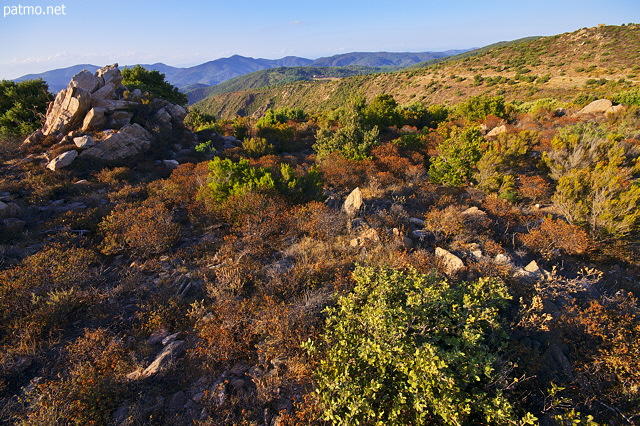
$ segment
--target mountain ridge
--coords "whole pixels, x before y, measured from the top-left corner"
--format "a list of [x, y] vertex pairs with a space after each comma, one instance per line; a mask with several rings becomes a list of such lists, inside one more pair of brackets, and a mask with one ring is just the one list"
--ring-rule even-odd
[[357, 95], [370, 99], [381, 94], [390, 94], [401, 105], [413, 102], [455, 104], [471, 96], [485, 95], [502, 96], [507, 100], [531, 101], [543, 98], [553, 98], [563, 101], [571, 101], [577, 96], [591, 98], [610, 96], [640, 82], [640, 66], [636, 64], [640, 56], [640, 24], [632, 24], [624, 26], [599, 26], [542, 38], [530, 37], [519, 39], [516, 43], [500, 42], [493, 48], [464, 53], [456, 59], [449, 59], [421, 67], [410, 67], [399, 72], [349, 77], [331, 81], [297, 82], [274, 88], [265, 88], [213, 95], [194, 105], [206, 113], [225, 118], [234, 117], [240, 113], [250, 115], [263, 111], [267, 105], [272, 108], [289, 107], [317, 111], [339, 107], [352, 96]]
[[[420, 52], [416, 53], [372, 52], [353, 52], [313, 60], [294, 56], [287, 56], [277, 59], [254, 58], [237, 55], [217, 59], [190, 67], [174, 67], [160, 62], [151, 64], [140, 64], [145, 68], [158, 71], [164, 74], [167, 81], [182, 90], [189, 87], [213, 86], [233, 78], [253, 72], [272, 68], [310, 66], [314, 63], [339, 60], [346, 65], [363, 65], [359, 62], [366, 62], [373, 66], [388, 66], [389, 63], [409, 65], [415, 63], [416, 59], [427, 57], [445, 57], [448, 52]], [[13, 80], [17, 82], [41, 77], [48, 83], [51, 91], [56, 92], [65, 88], [71, 77], [83, 69], [94, 72], [101, 67], [93, 64], [79, 64], [73, 66], [24, 75]], [[129, 67], [134, 65], [125, 65]]]

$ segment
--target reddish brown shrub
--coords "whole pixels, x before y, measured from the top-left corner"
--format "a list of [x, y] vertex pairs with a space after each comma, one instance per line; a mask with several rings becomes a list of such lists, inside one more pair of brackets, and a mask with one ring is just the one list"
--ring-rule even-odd
[[538, 175], [524, 175], [522, 174], [518, 176], [518, 189], [522, 197], [529, 200], [534, 203], [544, 202], [548, 202], [553, 192], [550, 184], [542, 177]]
[[108, 255], [119, 253], [125, 251], [137, 256], [145, 257], [158, 254], [167, 251], [179, 240], [181, 233], [180, 226], [173, 222], [172, 214], [164, 205], [156, 200], [148, 200], [139, 205], [126, 204], [117, 206], [98, 226], [103, 236], [103, 240], [100, 246], [101, 252]]
[[540, 254], [547, 259], [551, 259], [558, 256], [562, 253], [569, 255], [586, 255], [595, 249], [595, 243], [583, 229], [576, 225], [569, 224], [561, 220], [546, 217], [540, 225], [527, 234], [520, 234], [519, 238], [529, 249]]

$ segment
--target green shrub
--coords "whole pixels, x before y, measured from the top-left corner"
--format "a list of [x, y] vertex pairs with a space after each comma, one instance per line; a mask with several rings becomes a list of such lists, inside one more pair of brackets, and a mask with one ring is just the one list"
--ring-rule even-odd
[[397, 103], [393, 97], [393, 96], [386, 94], [375, 96], [366, 107], [364, 111], [366, 123], [371, 127], [376, 126], [383, 128], [394, 126], [402, 126], [404, 120]]
[[237, 162], [227, 159], [222, 160], [217, 157], [209, 163], [209, 181], [205, 193], [205, 197], [210, 197], [219, 202], [223, 202], [231, 196], [243, 194], [253, 190], [275, 190], [290, 198], [293, 202], [303, 202], [321, 199], [323, 184], [320, 173], [314, 168], [307, 170], [296, 170], [288, 164], [281, 164], [278, 170], [272, 171], [265, 167], [253, 167], [248, 159], [241, 159]]
[[462, 130], [455, 128], [451, 135], [437, 146], [439, 152], [439, 156], [432, 159], [429, 171], [429, 176], [433, 182], [451, 186], [461, 186], [472, 182], [472, 178], [476, 164], [482, 155], [481, 148], [481, 144], [484, 139], [479, 129], [473, 128], [469, 128]]
[[507, 111], [505, 105], [504, 98], [500, 96], [476, 96], [468, 98], [468, 100], [459, 104], [457, 108], [458, 114], [472, 121], [481, 120], [485, 119], [489, 115], [493, 115], [501, 118], [505, 117]]
[[36, 80], [29, 80], [17, 83], [3, 79], [0, 83], [0, 135], [8, 135], [23, 136], [31, 133], [41, 126], [42, 120], [47, 109], [47, 103], [51, 100], [52, 96], [48, 91], [48, 84], [41, 79]]
[[561, 130], [552, 141], [552, 150], [545, 154], [545, 161], [550, 170], [550, 177], [558, 182], [553, 199], [569, 222], [587, 227], [595, 236], [602, 237], [612, 236], [623, 237], [633, 232], [640, 222], [640, 186], [638, 182], [640, 149], [623, 141], [621, 135], [608, 133], [603, 127], [592, 124], [583, 124]]
[[323, 126], [317, 131], [316, 138], [316, 142], [312, 147], [316, 152], [319, 159], [323, 159], [333, 153], [338, 153], [347, 159], [358, 160], [368, 158], [371, 148], [377, 144], [379, 132], [377, 126], [371, 127], [367, 124], [365, 113], [365, 103], [363, 99], [353, 99], [348, 108], [342, 111], [339, 118], [342, 124], [336, 130], [328, 123]]
[[[495, 376], [494, 365], [504, 337], [498, 319], [498, 310], [510, 298], [505, 287], [499, 280], [485, 279], [453, 286], [433, 275], [424, 275], [411, 268], [405, 271], [359, 266], [353, 274], [356, 285], [353, 291], [339, 299], [336, 307], [326, 309], [329, 317], [319, 347], [326, 351], [319, 365], [317, 376], [317, 390], [323, 405], [325, 419], [339, 425], [356, 424], [404, 425], [409, 424], [495, 424], [507, 422], [512, 416], [512, 407], [492, 384]], [[316, 344], [310, 341], [305, 345], [311, 351], [315, 350]]]
[[250, 138], [244, 140], [242, 145], [247, 154], [252, 157], [257, 158], [274, 153], [275, 149], [274, 145], [269, 143], [265, 138]]
[[216, 122], [216, 120], [214, 116], [205, 113], [197, 109], [193, 108], [189, 112], [185, 118], [184, 123], [196, 132], [207, 129], [211, 129], [219, 133], [221, 131], [220, 127]]
[[504, 133], [498, 136], [495, 141], [489, 143], [487, 148], [477, 164], [477, 172], [475, 176], [480, 188], [486, 191], [497, 193], [502, 197], [511, 200], [517, 199], [517, 189], [515, 184], [515, 180], [518, 168], [522, 166], [537, 139], [537, 133], [530, 131], [523, 131], [516, 134], [512, 134]]
[[633, 88], [633, 89], [623, 92], [617, 94], [613, 99], [614, 102], [619, 104], [640, 106], [640, 88]]
[[176, 87], [165, 81], [165, 75], [155, 70], [148, 70], [140, 65], [136, 65], [131, 68], [123, 68], [122, 73], [123, 79], [122, 83], [130, 90], [138, 89], [143, 92], [147, 92], [156, 97], [164, 99], [170, 102], [182, 105], [186, 105], [188, 101], [186, 95], [180, 92]]
[[216, 156], [209, 164], [209, 178], [207, 195], [218, 201], [223, 201], [230, 196], [235, 195], [242, 194], [253, 189], [267, 189], [275, 187], [275, 183], [271, 174], [265, 167], [252, 167], [248, 159], [240, 159], [237, 163], [228, 158], [223, 160]]

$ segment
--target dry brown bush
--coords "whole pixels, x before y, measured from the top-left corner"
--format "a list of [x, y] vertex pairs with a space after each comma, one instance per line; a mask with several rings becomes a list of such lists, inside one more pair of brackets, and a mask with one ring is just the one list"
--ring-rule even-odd
[[108, 255], [124, 252], [128, 252], [135, 256], [146, 257], [159, 254], [168, 250], [180, 239], [181, 233], [180, 225], [174, 223], [171, 212], [161, 203], [151, 198], [139, 205], [125, 204], [117, 206], [99, 225], [103, 240], [100, 246], [101, 252]]
[[526, 247], [535, 252], [539, 253], [546, 259], [558, 258], [561, 254], [582, 256], [587, 255], [595, 249], [596, 244], [582, 228], [559, 219], [554, 219], [548, 216], [543, 221], [540, 225], [528, 233], [519, 235], [520, 239]]

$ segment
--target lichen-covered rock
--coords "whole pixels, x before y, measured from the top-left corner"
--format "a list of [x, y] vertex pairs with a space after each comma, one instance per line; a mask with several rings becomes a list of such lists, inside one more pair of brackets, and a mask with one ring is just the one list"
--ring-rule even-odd
[[349, 217], [355, 217], [358, 213], [362, 207], [363, 203], [363, 199], [361, 191], [359, 187], [356, 187], [349, 195], [345, 201], [342, 209], [346, 212]]
[[74, 87], [81, 88], [85, 90], [90, 93], [94, 92], [96, 90], [100, 87], [100, 83], [94, 74], [86, 70], [82, 70], [73, 77], [69, 84], [69, 87]]

